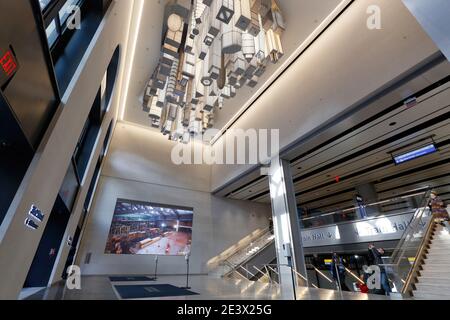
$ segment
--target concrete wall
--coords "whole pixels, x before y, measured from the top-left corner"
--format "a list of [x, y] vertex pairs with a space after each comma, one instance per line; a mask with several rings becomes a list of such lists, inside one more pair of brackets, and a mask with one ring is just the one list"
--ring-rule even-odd
[[267, 228], [269, 225], [269, 218], [272, 214], [270, 205], [262, 204], [253, 202], [232, 200], [213, 196], [211, 199], [212, 223], [214, 238], [211, 250], [211, 257], [217, 255], [230, 247], [259, 228]]
[[[16, 299], [23, 285], [46, 224], [76, 145], [105, 72], [116, 47], [120, 44], [122, 53], [120, 67], [116, 89], [121, 87], [130, 20], [134, 1], [113, 1], [83, 58], [69, 86], [62, 99], [63, 104], [54, 118], [29, 168], [0, 228], [0, 299]], [[111, 119], [116, 119], [119, 97], [119, 90], [115, 90], [109, 110], [105, 116], [92, 157], [77, 197], [58, 255], [51, 282], [59, 280], [67, 257], [69, 247], [65, 243], [68, 236], [73, 236], [80, 218], [88, 187], [91, 181], [97, 159]], [[31, 204], [36, 204], [46, 215], [38, 230], [34, 231], [25, 227], [23, 223]]]
[[[248, 202], [217, 198], [210, 194], [210, 167], [205, 165], [174, 165], [170, 157], [172, 148], [175, 144], [166, 140], [159, 132], [121, 122], [117, 126], [104, 167], [82, 239], [76, 263], [81, 266], [83, 274], [151, 274], [154, 270], [154, 256], [146, 255], [116, 255], [104, 254], [105, 247], [117, 198], [160, 203], [194, 208], [191, 266], [192, 273], [201, 274], [207, 273], [206, 262], [211, 258], [257, 229], [267, 227], [271, 211], [270, 206]], [[158, 268], [161, 274], [184, 274], [186, 269], [184, 257], [169, 256], [160, 258]], [[85, 258], [88, 253], [92, 254], [89, 263], [85, 265]]]

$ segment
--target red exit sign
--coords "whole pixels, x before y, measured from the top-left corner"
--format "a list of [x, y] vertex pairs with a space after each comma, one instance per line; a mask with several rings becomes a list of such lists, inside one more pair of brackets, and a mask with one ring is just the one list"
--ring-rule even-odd
[[0, 50], [0, 86], [2, 87], [7, 83], [8, 83], [17, 71], [18, 69], [18, 63], [13, 51], [11, 47], [7, 50]]

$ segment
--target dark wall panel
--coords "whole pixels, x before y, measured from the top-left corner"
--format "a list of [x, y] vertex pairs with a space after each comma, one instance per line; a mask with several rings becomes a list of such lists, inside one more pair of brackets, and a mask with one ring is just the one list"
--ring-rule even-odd
[[56, 85], [52, 70], [50, 56], [37, 0], [1, 1], [0, 20], [2, 24], [0, 31], [0, 48], [7, 48], [12, 45], [19, 64], [19, 70], [4, 91], [5, 96], [32, 146], [36, 149], [54, 113], [59, 101]]
[[32, 159], [34, 153], [10, 109], [7, 102], [0, 91], [0, 224], [1, 224], [11, 203]]
[[58, 196], [55, 203], [46, 226], [34, 258], [26, 280], [23, 287], [42, 287], [47, 286], [50, 278], [60, 245], [70, 217], [70, 213], [66, 207], [63, 200]]

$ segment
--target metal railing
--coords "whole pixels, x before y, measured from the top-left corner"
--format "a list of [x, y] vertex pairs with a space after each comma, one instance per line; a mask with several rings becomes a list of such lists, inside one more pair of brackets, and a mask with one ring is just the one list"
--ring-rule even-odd
[[433, 220], [432, 215], [428, 206], [431, 189], [429, 189], [424, 196], [421, 202], [421, 206], [415, 212], [410, 222], [389, 259], [388, 258], [386, 263], [379, 266], [384, 268], [387, 275], [391, 283], [396, 287], [398, 292], [402, 293], [406, 293], [410, 276], [422, 247], [427, 237], [429, 228]]
[[256, 239], [248, 245], [244, 247], [237, 251], [226, 259], [224, 259], [220, 264], [227, 266], [230, 270], [224, 273], [225, 277], [233, 273], [237, 269], [242, 268], [245, 263], [250, 260], [274, 242], [274, 237], [272, 233], [272, 229], [268, 228], [260, 237]]
[[[410, 213], [414, 213], [417, 209], [413, 204], [417, 202], [420, 203], [422, 199], [429, 191], [429, 187], [424, 187], [410, 190], [410, 194], [391, 198], [375, 202], [349, 208], [337, 209], [331, 212], [319, 213], [309, 216], [303, 216], [300, 220], [303, 229], [308, 229], [333, 225], [348, 222], [356, 222], [360, 220], [366, 220], [361, 218], [357, 213], [358, 210], [371, 208], [378, 211], [377, 215], [371, 214], [372, 218], [378, 215], [386, 216]], [[400, 201], [402, 202], [409, 201], [411, 206], [408, 210], [398, 209], [394, 209], [386, 212], [384, 211], [379, 211], [379, 206], [383, 206], [394, 205]], [[341, 217], [345, 213], [345, 218]]]

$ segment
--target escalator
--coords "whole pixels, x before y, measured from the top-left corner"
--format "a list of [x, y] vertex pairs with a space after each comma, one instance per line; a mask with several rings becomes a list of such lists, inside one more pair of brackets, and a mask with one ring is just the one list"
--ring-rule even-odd
[[276, 263], [276, 256], [274, 236], [272, 233], [272, 229], [268, 228], [257, 237], [252, 240], [248, 245], [244, 246], [222, 261], [221, 264], [227, 267], [226, 271], [222, 275], [223, 278], [236, 277], [244, 278], [253, 281], [257, 281], [266, 275], [265, 272], [257, 267], [263, 265]]

